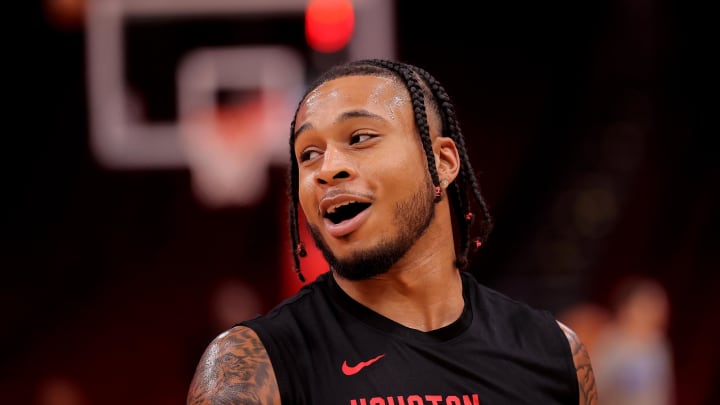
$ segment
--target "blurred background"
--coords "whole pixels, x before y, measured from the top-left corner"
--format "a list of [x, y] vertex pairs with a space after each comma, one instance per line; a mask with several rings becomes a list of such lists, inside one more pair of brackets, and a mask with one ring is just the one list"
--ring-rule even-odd
[[[647, 386], [662, 397], [643, 403], [720, 404], [719, 217], [717, 125], [709, 120], [712, 78], [709, 14], [684, 1], [626, 0], [571, 2], [427, 2], [403, 0], [312, 1], [148, 0], [27, 0], [6, 16], [5, 88], [10, 90], [6, 108], [2, 273], [0, 288], [0, 395], [8, 405], [182, 404], [197, 361], [212, 338], [235, 323], [268, 310], [299, 287], [289, 262], [285, 180], [288, 122], [307, 81], [330, 64], [356, 57], [390, 57], [416, 64], [436, 75], [453, 98], [484, 193], [497, 222], [492, 236], [470, 263], [478, 280], [515, 298], [552, 311], [578, 332], [591, 351], [599, 379], [615, 366], [620, 381], [597, 381], [638, 395]], [[303, 264], [310, 279], [325, 267], [316, 251]], [[652, 346], [655, 350], [628, 367], [617, 363]], [[629, 347], [624, 355], [608, 354], [608, 347]], [[632, 337], [619, 343], [626, 324]], [[652, 287], [634, 289], [640, 279]]]

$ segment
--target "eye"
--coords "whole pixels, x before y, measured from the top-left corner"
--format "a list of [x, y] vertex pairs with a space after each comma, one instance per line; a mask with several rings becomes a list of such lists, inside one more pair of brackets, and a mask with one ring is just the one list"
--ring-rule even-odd
[[353, 134], [350, 139], [350, 144], [352, 145], [358, 143], [364, 142], [371, 139], [375, 137], [375, 135], [371, 134], [361, 133], [359, 134]]
[[299, 162], [303, 162], [317, 158], [320, 154], [322, 152], [317, 149], [313, 148], [308, 148], [301, 153], [298, 158]]

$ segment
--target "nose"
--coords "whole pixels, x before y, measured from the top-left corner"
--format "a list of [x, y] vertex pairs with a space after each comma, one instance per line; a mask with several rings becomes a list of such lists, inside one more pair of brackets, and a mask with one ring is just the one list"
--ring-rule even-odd
[[342, 151], [332, 147], [327, 147], [323, 155], [323, 160], [322, 165], [316, 175], [316, 182], [321, 185], [333, 184], [353, 177], [355, 172], [348, 156]]

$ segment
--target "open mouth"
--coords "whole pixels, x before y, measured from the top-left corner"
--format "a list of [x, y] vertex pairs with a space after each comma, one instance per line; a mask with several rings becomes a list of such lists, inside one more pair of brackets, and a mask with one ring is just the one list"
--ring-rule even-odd
[[338, 224], [344, 221], [352, 219], [371, 205], [370, 203], [364, 203], [353, 201], [349, 201], [337, 205], [331, 206], [323, 216], [334, 224]]

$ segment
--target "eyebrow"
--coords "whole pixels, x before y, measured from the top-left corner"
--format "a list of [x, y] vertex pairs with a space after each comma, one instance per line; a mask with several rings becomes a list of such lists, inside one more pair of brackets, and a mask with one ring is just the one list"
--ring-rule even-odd
[[[384, 122], [388, 121], [385, 118], [379, 115], [363, 109], [359, 109], [355, 110], [351, 110], [344, 112], [338, 116], [334, 123], [338, 123], [346, 121], [351, 119], [358, 118], [367, 118], [378, 121]], [[295, 132], [294, 137], [295, 141], [303, 132], [313, 128], [312, 123], [305, 123], [298, 128]]]

